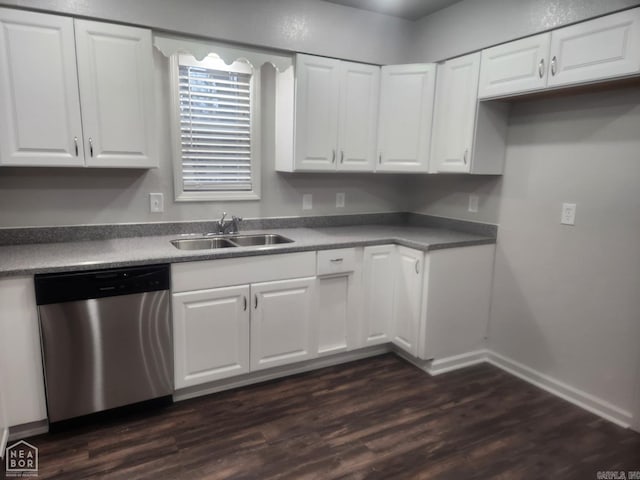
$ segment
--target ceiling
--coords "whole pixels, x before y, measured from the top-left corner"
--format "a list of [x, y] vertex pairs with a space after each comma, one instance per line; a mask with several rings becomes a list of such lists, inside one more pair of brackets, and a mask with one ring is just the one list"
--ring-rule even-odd
[[388, 15], [396, 16], [410, 20], [416, 20], [424, 16], [458, 2], [462, 0], [325, 0], [333, 3], [376, 12]]

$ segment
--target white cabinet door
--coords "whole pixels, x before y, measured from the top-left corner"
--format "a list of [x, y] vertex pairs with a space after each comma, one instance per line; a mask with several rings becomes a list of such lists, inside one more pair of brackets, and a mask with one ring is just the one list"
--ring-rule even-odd
[[382, 66], [381, 81], [381, 92], [378, 143], [378, 163], [375, 170], [385, 172], [428, 172], [436, 70], [434, 64], [416, 64], [413, 65]]
[[69, 18], [16, 10], [0, 9], [0, 164], [26, 166], [83, 166], [84, 162], [74, 36], [73, 20]]
[[588, 82], [613, 77], [640, 73], [640, 9], [633, 9], [552, 31], [550, 70], [548, 85], [553, 86]]
[[249, 306], [250, 287], [242, 286], [173, 294], [174, 356], [175, 388], [184, 388], [217, 380], [244, 373], [249, 372], [249, 343], [250, 339], [249, 324], [250, 311]]
[[421, 313], [424, 253], [420, 251], [401, 246], [397, 246], [397, 270], [394, 293], [393, 326], [393, 333], [392, 340], [394, 344], [414, 356], [418, 354], [419, 333]]
[[315, 342], [312, 325], [312, 304], [314, 296], [315, 277], [298, 279], [251, 284], [252, 303], [251, 332], [251, 370], [258, 370], [291, 363], [312, 358], [314, 356]]
[[362, 322], [364, 330], [362, 334], [363, 346], [369, 346], [389, 342], [391, 338], [391, 326], [394, 312], [393, 299], [396, 268], [395, 267], [395, 255], [396, 247], [392, 245], [385, 245], [381, 246], [372, 246], [364, 248], [363, 273], [363, 315]]
[[347, 351], [349, 346], [349, 326], [352, 313], [350, 309], [350, 275], [318, 278], [316, 327], [317, 331], [318, 355], [324, 355]]
[[295, 145], [295, 168], [299, 171], [311, 171], [334, 170], [337, 154], [340, 72], [340, 61], [321, 57], [299, 54], [296, 58]]
[[337, 169], [348, 171], [374, 171], [375, 165], [380, 75], [380, 67], [350, 62], [340, 62], [340, 102], [338, 148], [338, 156]]
[[3, 397], [5, 404], [6, 422], [9, 427], [43, 420], [47, 417], [38, 314], [36, 305], [33, 276], [0, 279], [0, 365], [2, 365]]
[[517, 93], [546, 88], [551, 33], [545, 33], [486, 49], [482, 51], [479, 86], [479, 98], [497, 97]]
[[431, 160], [434, 166], [433, 170], [440, 172], [456, 172], [469, 173], [471, 166], [472, 148], [475, 124], [480, 61], [480, 52], [447, 61], [438, 66], [438, 74], [435, 107], [432, 152]]
[[154, 133], [154, 99], [151, 30], [80, 20], [76, 20], [75, 27], [79, 79], [86, 158], [86, 165], [92, 167], [133, 167], [147, 168], [157, 166], [157, 159], [153, 151]]

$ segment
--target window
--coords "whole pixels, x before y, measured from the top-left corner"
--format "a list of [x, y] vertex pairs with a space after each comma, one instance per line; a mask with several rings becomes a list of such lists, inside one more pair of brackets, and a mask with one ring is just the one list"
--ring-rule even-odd
[[259, 198], [259, 152], [260, 142], [257, 109], [259, 102], [259, 71], [255, 71], [248, 63], [237, 61], [228, 66], [215, 55], [210, 55], [200, 62], [190, 55], [177, 54], [172, 56], [173, 104], [175, 113], [173, 117], [175, 190], [177, 201], [248, 200]]

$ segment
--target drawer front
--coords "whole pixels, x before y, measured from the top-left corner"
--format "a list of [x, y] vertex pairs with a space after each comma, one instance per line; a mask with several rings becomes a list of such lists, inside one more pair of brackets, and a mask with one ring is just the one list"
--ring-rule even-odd
[[201, 261], [178, 263], [172, 264], [172, 293], [182, 292], [278, 280], [315, 276], [315, 251], [295, 253], [266, 255]]
[[355, 270], [355, 248], [347, 248], [345, 249], [341, 249], [318, 251], [317, 254], [317, 276], [351, 272]]

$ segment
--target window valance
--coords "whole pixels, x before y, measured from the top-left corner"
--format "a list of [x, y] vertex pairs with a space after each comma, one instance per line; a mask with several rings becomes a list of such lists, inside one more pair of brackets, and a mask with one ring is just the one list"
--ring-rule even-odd
[[167, 57], [177, 54], [189, 54], [194, 56], [197, 60], [201, 60], [211, 54], [215, 54], [224, 61], [227, 65], [231, 65], [234, 61], [241, 60], [245, 60], [254, 68], [259, 68], [265, 63], [271, 63], [279, 72], [283, 72], [292, 66], [292, 58], [290, 55], [248, 48], [210, 41], [197, 40], [193, 40], [166, 35], [154, 35], [154, 47]]

